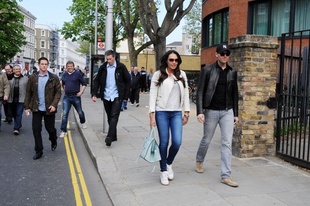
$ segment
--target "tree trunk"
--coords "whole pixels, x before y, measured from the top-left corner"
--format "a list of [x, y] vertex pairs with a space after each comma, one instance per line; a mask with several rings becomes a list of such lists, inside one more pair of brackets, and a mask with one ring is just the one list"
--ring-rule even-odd
[[161, 63], [161, 59], [164, 54], [165, 54], [166, 50], [166, 37], [158, 37], [157, 42], [158, 43], [154, 44], [155, 56], [156, 60], [155, 58], [156, 65], [156, 69], [157, 71]]
[[[129, 55], [130, 61], [130, 65], [133, 66], [137, 66], [137, 58], [136, 51], [134, 47], [133, 37], [128, 36], [128, 40], [127, 38], [128, 44]], [[129, 67], [128, 69], [130, 69]]]

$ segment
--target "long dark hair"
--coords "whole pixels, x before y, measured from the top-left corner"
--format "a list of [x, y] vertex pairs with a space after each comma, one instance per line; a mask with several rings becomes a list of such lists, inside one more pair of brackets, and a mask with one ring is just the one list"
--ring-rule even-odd
[[185, 82], [183, 77], [184, 76], [180, 77], [181, 72], [180, 71], [180, 66], [182, 62], [182, 61], [181, 57], [177, 51], [173, 50], [169, 50], [162, 56], [161, 60], [161, 64], [159, 68], [160, 72], [160, 76], [158, 80], [157, 86], [159, 86], [168, 76], [166, 69], [168, 65], [167, 63], [169, 55], [173, 53], [173, 54], [177, 55], [178, 60], [178, 64], [176, 68], [176, 69], [173, 70], [173, 74], [177, 79], [178, 81], [182, 81], [184, 88], [185, 86]]

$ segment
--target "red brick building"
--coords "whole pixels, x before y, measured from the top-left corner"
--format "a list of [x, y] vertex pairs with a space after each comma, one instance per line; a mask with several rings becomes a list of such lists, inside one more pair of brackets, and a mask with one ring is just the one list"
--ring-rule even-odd
[[201, 64], [209, 64], [215, 61], [215, 49], [217, 45], [223, 42], [229, 43], [230, 38], [246, 34], [269, 35], [280, 37], [282, 33], [304, 30], [310, 29], [310, 0], [202, 0], [202, 39]]

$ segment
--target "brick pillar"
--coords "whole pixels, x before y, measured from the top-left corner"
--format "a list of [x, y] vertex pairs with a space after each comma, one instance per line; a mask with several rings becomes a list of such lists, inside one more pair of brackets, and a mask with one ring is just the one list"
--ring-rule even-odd
[[244, 158], [271, 155], [275, 153], [274, 127], [275, 109], [268, 109], [266, 102], [271, 97], [275, 97], [277, 70], [277, 54], [278, 42], [277, 37], [256, 35], [245, 35], [231, 39], [231, 43], [229, 46], [232, 52], [230, 61], [230, 65], [238, 71], [239, 101], [239, 124], [236, 123], [233, 140], [233, 155]]

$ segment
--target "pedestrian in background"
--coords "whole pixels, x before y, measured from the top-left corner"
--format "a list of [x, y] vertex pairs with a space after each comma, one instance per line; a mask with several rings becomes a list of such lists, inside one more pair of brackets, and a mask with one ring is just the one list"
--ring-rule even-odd
[[149, 72], [147, 77], [148, 85], [147, 83], [148, 89], [148, 93], [150, 91], [151, 81], [152, 78], [154, 73], [152, 68], [150, 68], [150, 72]]
[[234, 123], [234, 122], [238, 122], [238, 94], [237, 75], [237, 71], [228, 65], [229, 57], [231, 52], [226, 44], [221, 44], [217, 47], [215, 55], [218, 61], [210, 65], [203, 67], [200, 73], [197, 91], [197, 102], [196, 106], [197, 110], [197, 118], [200, 123], [203, 123], [203, 134], [196, 156], [196, 171], [199, 173], [203, 173], [203, 163], [210, 144], [217, 126], [218, 124], [220, 126], [221, 134], [221, 178], [223, 183], [233, 187], [238, 187], [238, 183], [231, 178], [231, 167], [232, 149], [231, 151]]
[[[7, 101], [4, 101], [3, 103], [5, 118], [4, 122], [6, 122], [10, 124], [11, 122], [12, 124], [12, 112], [11, 112]], [[13, 68], [10, 64], [6, 64], [4, 70], [5, 68], [5, 72], [8, 80], [9, 82], [13, 77], [14, 76], [13, 72]]]
[[136, 107], [139, 107], [140, 92], [140, 88], [143, 80], [142, 81], [142, 77], [139, 71], [138, 72], [138, 67], [135, 66], [133, 72], [132, 71], [130, 75], [131, 77], [130, 94], [130, 99], [131, 105], [135, 105], [133, 104], [136, 103]]
[[[152, 127], [157, 126], [159, 137], [159, 148], [161, 156], [160, 165], [160, 180], [162, 185], [168, 185], [170, 180], [174, 179], [174, 173], [172, 168], [172, 164], [178, 152], [182, 142], [183, 125], [187, 124], [189, 118], [190, 108], [188, 84], [186, 73], [179, 68], [182, 62], [181, 57], [178, 52], [171, 50], [164, 54], [164, 55], [161, 59], [161, 64], [158, 71], [155, 72], [151, 82], [149, 105], [150, 126]], [[168, 151], [169, 139], [169, 132], [171, 135], [171, 145]], [[184, 109], [184, 115], [181, 114]]]
[[13, 118], [14, 118], [14, 123], [13, 134], [18, 135], [19, 135], [20, 131], [20, 129], [22, 126], [22, 119], [24, 108], [24, 101], [26, 92], [26, 88], [28, 79], [28, 77], [22, 75], [22, 70], [20, 66], [21, 65], [15, 65], [13, 68], [13, 77], [10, 81], [9, 79], [10, 87], [10, 94], [8, 100], [8, 106]]
[[147, 91], [147, 72], [144, 67], [141, 67], [140, 73], [141, 77], [141, 92], [142, 92], [146, 93]]
[[116, 55], [114, 51], [108, 50], [105, 54], [106, 62], [100, 66], [99, 70], [94, 82], [92, 93], [92, 100], [96, 103], [96, 95], [99, 89], [101, 98], [104, 105], [105, 111], [107, 115], [109, 127], [108, 129], [108, 133], [105, 139], [106, 146], [111, 146], [112, 142], [117, 140], [117, 125], [121, 109], [121, 105], [123, 100], [127, 100], [129, 95], [130, 83], [130, 76], [127, 69], [125, 65], [116, 60]]
[[8, 100], [8, 98], [10, 91], [10, 86], [8, 81], [7, 76], [5, 73], [1, 72], [0, 73], [0, 130], [1, 132], [1, 127], [2, 109], [3, 102]]
[[28, 117], [32, 111], [32, 126], [33, 134], [35, 142], [35, 154], [33, 157], [34, 160], [41, 158], [43, 154], [43, 145], [41, 132], [42, 130], [42, 121], [44, 117], [44, 121], [45, 127], [49, 135], [49, 139], [51, 142], [51, 150], [54, 151], [57, 147], [57, 131], [55, 127], [55, 115], [57, 111], [57, 107], [61, 97], [61, 87], [59, 79], [56, 75], [51, 73], [47, 70], [49, 63], [48, 59], [46, 57], [42, 57], [38, 60], [39, 68], [39, 74], [34, 74], [29, 77], [26, 89], [26, 94], [24, 104], [25, 112]]
[[86, 122], [85, 115], [82, 109], [82, 106], [81, 97], [83, 94], [87, 85], [85, 81], [85, 80], [80, 72], [75, 70], [74, 67], [74, 62], [70, 61], [69, 60], [66, 64], [67, 72], [64, 73], [62, 77], [62, 85], [65, 93], [62, 101], [63, 113], [62, 117], [61, 126], [60, 138], [65, 138], [63, 137], [67, 135], [67, 126], [68, 118], [71, 107], [72, 106], [74, 107], [78, 114], [83, 129], [87, 128], [86, 124], [84, 123]]

